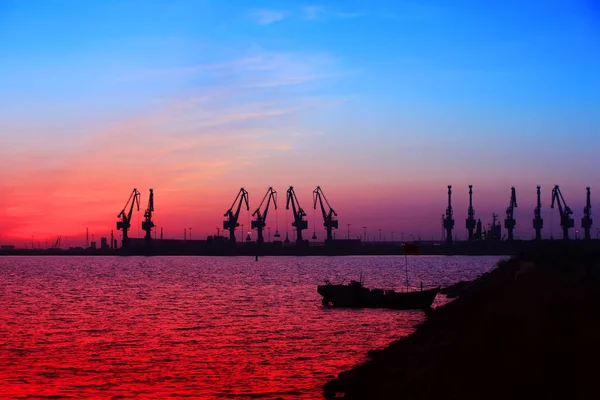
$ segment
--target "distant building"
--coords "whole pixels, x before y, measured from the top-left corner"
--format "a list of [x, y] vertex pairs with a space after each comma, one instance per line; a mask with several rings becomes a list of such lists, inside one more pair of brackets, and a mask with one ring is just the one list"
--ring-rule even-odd
[[101, 249], [103, 250], [107, 250], [109, 247], [109, 245], [106, 237], [102, 237], [101, 240]]
[[15, 248], [15, 246], [13, 245], [1, 245], [0, 248], [0, 250], [14, 250]]

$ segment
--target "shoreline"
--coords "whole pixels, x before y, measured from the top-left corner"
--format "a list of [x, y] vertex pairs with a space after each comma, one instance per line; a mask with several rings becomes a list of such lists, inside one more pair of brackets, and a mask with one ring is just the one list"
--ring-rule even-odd
[[427, 319], [410, 335], [393, 342], [383, 349], [368, 352], [371, 358], [366, 362], [340, 374], [324, 385], [323, 394], [327, 399], [342, 395], [347, 399], [427, 399], [448, 398], [452, 399], [511, 398], [576, 398], [594, 389], [595, 369], [591, 368], [600, 356], [600, 346], [597, 339], [600, 334], [600, 251], [573, 243], [559, 243], [551, 245], [541, 245], [508, 260], [499, 262], [497, 267], [464, 287], [458, 298], [445, 305], [427, 312]]
[[[362, 243], [358, 241], [339, 241], [330, 245], [314, 244], [299, 246], [288, 244], [284, 245], [273, 243], [258, 245], [254, 243], [246, 243], [235, 245], [210, 245], [203, 241], [191, 242], [179, 242], [162, 244], [158, 241], [147, 246], [137, 245], [129, 249], [105, 249], [81, 248], [59, 249], [55, 248], [43, 249], [0, 249], [0, 256], [68, 256], [72, 255], [83, 256], [253, 256], [337, 256], [360, 255], [405, 255], [404, 244], [410, 245], [411, 249], [418, 248], [418, 255], [473, 255], [506, 256], [517, 254], [524, 251], [531, 251], [541, 246], [563, 245], [564, 241], [554, 240], [545, 240], [538, 242], [534, 241], [492, 242], [457, 242], [451, 245], [425, 242]], [[572, 245], [600, 251], [600, 240], [591, 240], [587, 242], [581, 240], [568, 242]]]

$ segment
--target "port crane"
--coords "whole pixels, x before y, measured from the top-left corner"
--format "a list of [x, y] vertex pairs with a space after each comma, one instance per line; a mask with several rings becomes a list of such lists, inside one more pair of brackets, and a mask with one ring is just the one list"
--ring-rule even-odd
[[[116, 223], [116, 230], [122, 230], [122, 247], [126, 248], [129, 246], [129, 242], [128, 231], [131, 225], [130, 224], [134, 206], [136, 206], [139, 212], [139, 202], [141, 194], [135, 187], [130, 195], [128, 200], [121, 212], [116, 217], [122, 219]], [[126, 213], [125, 211], [129, 205], [129, 211]]]
[[536, 240], [541, 240], [541, 230], [543, 227], [543, 220], [541, 216], [541, 188], [538, 184], [537, 189], [537, 204], [535, 210], [534, 208], [534, 212], [533, 227], [536, 233]]
[[291, 202], [294, 217], [294, 221], [291, 225], [296, 228], [297, 236], [296, 241], [298, 245], [303, 244], [302, 231], [308, 228], [308, 224], [306, 220], [303, 219], [306, 215], [305, 211], [301, 208], [292, 185], [287, 191], [286, 202], [286, 209], [290, 209], [289, 208]]
[[[246, 210], [249, 210], [248, 196], [248, 192], [243, 188], [241, 188], [236, 197], [231, 207], [225, 212], [224, 216], [229, 218], [223, 222], [223, 229], [229, 230], [230, 234], [229, 240], [233, 243], [237, 242], [236, 241], [235, 234], [235, 228], [239, 226], [238, 219], [241, 208], [244, 202], [246, 206]], [[234, 214], [233, 209], [236, 205], [237, 202], [237, 208]]]
[[443, 219], [443, 227], [446, 233], [446, 244], [452, 244], [452, 232], [454, 225], [453, 212], [451, 202], [451, 190], [452, 186], [448, 184], [448, 206], [446, 209], [445, 217]]
[[[326, 241], [329, 242], [333, 240], [332, 231], [334, 229], [338, 229], [338, 221], [334, 218], [338, 215], [330, 205], [323, 192], [319, 185], [313, 192], [313, 197], [314, 209], [316, 210], [318, 201], [322, 212], [324, 221], [323, 226], [325, 227], [327, 235], [326, 236]], [[323, 201], [323, 199], [329, 210], [326, 211]]]
[[145, 219], [142, 223], [142, 228], [145, 232], [145, 240], [148, 242], [152, 240], [151, 231], [155, 226], [154, 222], [152, 220], [152, 214], [154, 210], [154, 200], [153, 189], [149, 189], [149, 196], [148, 205], [145, 211], [144, 215], [144, 219]]
[[573, 211], [569, 208], [564, 199], [558, 185], [555, 185], [552, 191], [552, 199], [551, 208], [555, 208], [554, 207], [556, 201], [560, 216], [560, 224], [563, 230], [563, 237], [566, 241], [569, 237], [568, 230], [574, 227], [574, 220], [571, 216]]
[[[257, 230], [257, 243], [264, 243], [263, 230], [266, 225], [266, 220], [270, 205], [272, 200], [275, 210], [277, 210], [277, 192], [271, 187], [269, 187], [259, 206], [252, 215], [253, 217], [256, 216], [256, 219], [251, 221], [251, 228]], [[266, 204], [265, 208], [263, 212], [260, 211], [262, 207], [265, 202], [266, 199]]]
[[514, 210], [517, 206], [516, 193], [515, 187], [511, 187], [511, 196], [509, 205], [506, 210], [506, 218], [504, 222], [504, 225], [507, 230], [507, 240], [511, 242], [514, 238], [513, 234], [516, 223], [514, 216]]
[[473, 185], [469, 185], [469, 199], [468, 216], [466, 220], [466, 228], [468, 231], [468, 241], [472, 241], [474, 238], [474, 231], [476, 227], [476, 221], [474, 217], [475, 213], [472, 203], [472, 189]]
[[591, 202], [590, 187], [585, 188], [587, 192], [586, 201], [586, 205], [584, 208], [584, 216], [581, 221], [581, 225], [584, 230], [585, 235], [585, 239], [587, 240], [591, 239], [590, 231], [593, 221], [591, 217]]

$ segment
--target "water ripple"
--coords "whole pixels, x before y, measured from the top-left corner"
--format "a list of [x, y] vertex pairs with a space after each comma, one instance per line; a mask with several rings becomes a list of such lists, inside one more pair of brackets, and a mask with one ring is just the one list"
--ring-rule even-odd
[[[320, 397], [322, 383], [336, 374], [364, 360], [369, 349], [383, 347], [391, 341], [410, 333], [425, 317], [421, 311], [361, 310], [341, 310], [322, 307], [315, 287], [326, 279], [336, 283], [358, 278], [362, 271], [367, 286], [399, 289], [404, 279], [404, 257], [262, 257], [258, 263], [248, 257], [126, 257], [73, 257], [0, 257], [0, 302], [3, 308], [0, 320], [0, 398], [7, 398], [164, 398], [173, 397], [210, 398], [311, 399]], [[497, 257], [422, 257], [409, 257], [409, 280], [416, 285], [446, 285], [462, 279], [471, 279], [488, 270], [496, 263]]]

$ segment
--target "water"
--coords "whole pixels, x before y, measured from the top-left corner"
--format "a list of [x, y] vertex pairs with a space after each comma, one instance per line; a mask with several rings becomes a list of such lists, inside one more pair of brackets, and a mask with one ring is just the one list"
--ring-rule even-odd
[[[256, 262], [251, 257], [5, 257], [0, 259], [0, 395], [7, 397], [47, 396], [155, 398], [182, 396], [199, 398], [320, 398], [322, 385], [340, 372], [364, 361], [368, 350], [383, 347], [393, 340], [408, 334], [425, 318], [422, 311], [348, 310], [323, 308], [315, 286], [330, 278], [333, 283], [358, 278], [361, 272], [366, 286], [399, 289], [405, 280], [404, 258], [395, 256], [358, 257], [265, 257]], [[472, 279], [493, 267], [499, 257], [461, 257], [419, 256], [408, 257], [409, 279], [415, 285], [445, 285], [465, 279]], [[444, 302], [440, 294], [436, 302]]]

